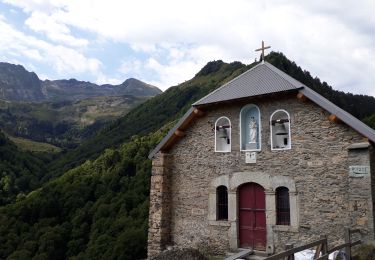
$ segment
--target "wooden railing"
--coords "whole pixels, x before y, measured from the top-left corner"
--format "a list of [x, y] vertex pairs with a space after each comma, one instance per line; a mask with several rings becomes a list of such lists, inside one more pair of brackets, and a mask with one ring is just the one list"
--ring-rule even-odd
[[353, 246], [361, 244], [361, 239], [354, 242], [351, 241], [351, 235], [355, 233], [360, 233], [360, 230], [356, 229], [352, 229], [346, 228], [345, 231], [345, 243], [334, 247], [328, 250], [327, 238], [325, 237], [313, 242], [297, 247], [295, 247], [291, 244], [286, 245], [286, 251], [268, 257], [263, 260], [277, 260], [281, 259], [286, 260], [294, 260], [294, 254], [302, 251], [308, 249], [315, 247], [315, 251], [314, 260], [328, 260], [328, 255], [338, 250], [345, 248], [346, 259], [348, 260], [351, 259], [351, 249]]

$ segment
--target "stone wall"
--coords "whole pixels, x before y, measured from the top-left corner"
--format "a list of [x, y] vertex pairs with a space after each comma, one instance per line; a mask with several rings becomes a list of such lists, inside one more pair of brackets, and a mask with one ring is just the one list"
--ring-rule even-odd
[[[272, 220], [266, 238], [272, 241], [273, 248], [277, 251], [283, 250], [286, 243], [298, 244], [316, 239], [325, 233], [331, 242], [342, 240], [344, 236], [344, 227], [353, 224], [349, 214], [348, 191], [350, 187], [348, 173], [348, 146], [354, 143], [363, 142], [363, 137], [347, 126], [329, 121], [327, 112], [311, 102], [301, 102], [293, 95], [280, 95], [277, 99], [258, 99], [244, 103], [228, 104], [206, 109], [206, 115], [190, 126], [186, 132], [186, 136], [176, 143], [170, 151], [170, 190], [171, 198], [170, 242], [175, 245], [185, 247], [196, 247], [216, 253], [223, 253], [230, 248], [230, 238], [236, 237], [237, 218], [227, 221], [209, 221], [209, 212], [210, 182], [221, 176], [232, 176], [236, 173], [244, 173], [250, 177], [261, 172], [273, 178], [284, 176], [294, 181], [296, 190], [294, 195], [297, 200], [298, 226], [294, 228], [273, 225]], [[239, 127], [239, 116], [242, 106], [252, 103], [256, 104], [261, 110], [262, 148], [257, 154], [257, 162], [253, 164], [245, 164], [245, 152], [240, 152]], [[283, 151], [270, 151], [270, 116], [276, 109], [285, 109], [291, 115], [291, 131], [292, 149]], [[232, 121], [232, 149], [230, 153], [215, 153], [214, 122], [221, 116], [227, 116]], [[151, 194], [150, 213], [154, 210], [153, 203], [157, 203]], [[368, 225], [368, 234], [373, 237], [373, 226]], [[236, 199], [236, 188], [227, 190]], [[265, 194], [275, 193], [272, 187], [268, 189]], [[359, 207], [366, 207], [368, 212], [368, 204], [364, 205], [360, 204]], [[150, 214], [150, 226], [154, 217]]]
[[148, 236], [148, 259], [163, 251], [170, 242], [170, 216], [171, 218], [170, 211], [171, 206], [170, 195], [170, 172], [169, 167], [170, 163], [169, 156], [166, 154], [158, 153], [154, 158], [152, 162], [152, 167], [150, 191], [149, 225]]
[[[351, 219], [350, 227], [356, 228], [360, 229], [362, 234], [362, 238], [368, 240], [373, 238], [374, 221], [373, 214], [372, 185], [371, 174], [369, 173], [361, 175], [361, 173], [359, 177], [355, 177], [355, 173], [349, 176], [349, 183], [348, 196], [349, 208]], [[370, 167], [371, 162], [370, 160], [371, 158], [370, 147], [361, 146], [359, 147], [349, 149], [349, 155], [348, 162], [349, 166], [359, 166]]]

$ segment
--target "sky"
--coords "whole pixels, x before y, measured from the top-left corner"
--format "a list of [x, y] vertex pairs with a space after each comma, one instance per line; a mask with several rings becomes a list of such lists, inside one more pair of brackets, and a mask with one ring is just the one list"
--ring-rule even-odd
[[281, 52], [313, 75], [328, 83], [335, 89], [358, 94], [375, 95], [375, 0], [321, 0], [307, 1], [285, 0], [156, 0], [78, 0], [0, 0], [0, 61], [23, 65], [27, 70], [36, 72], [41, 79], [67, 79], [72, 78], [102, 84], [118, 84], [131, 77], [137, 78], [164, 90], [190, 79], [209, 61], [220, 60], [227, 62], [239, 61], [246, 64], [252, 63], [260, 54], [253, 51], [260, 47], [262, 39], [274, 51]]

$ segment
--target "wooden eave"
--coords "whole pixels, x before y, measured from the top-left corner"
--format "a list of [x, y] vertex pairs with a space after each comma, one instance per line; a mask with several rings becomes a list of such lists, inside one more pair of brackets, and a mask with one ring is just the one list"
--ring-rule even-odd
[[195, 107], [191, 107], [178, 122], [168, 133], [162, 140], [155, 149], [151, 151], [148, 158], [151, 159], [156, 153], [160, 151], [165, 152], [169, 150], [176, 142], [185, 136], [185, 130], [198, 118], [204, 116], [204, 112], [200, 109]]

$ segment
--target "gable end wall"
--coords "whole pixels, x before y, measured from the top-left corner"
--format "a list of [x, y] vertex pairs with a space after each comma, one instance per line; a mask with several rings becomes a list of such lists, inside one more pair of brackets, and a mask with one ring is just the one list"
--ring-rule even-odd
[[[326, 233], [331, 244], [343, 240], [345, 226], [356, 226], [350, 216], [349, 193], [350, 183], [348, 175], [349, 160], [347, 147], [351, 144], [363, 141], [363, 137], [347, 126], [329, 121], [327, 112], [311, 102], [300, 102], [293, 96], [285, 96], [278, 99], [251, 101], [260, 108], [262, 128], [262, 150], [257, 153], [257, 164], [245, 164], [245, 152], [240, 152], [239, 131], [239, 114], [243, 104], [224, 105], [206, 112], [206, 115], [198, 120], [185, 131], [186, 135], [168, 152], [170, 161], [169, 168], [170, 216], [168, 220], [170, 231], [170, 244], [183, 247], [197, 247], [213, 253], [223, 254], [232, 247], [230, 237], [237, 236], [232, 227], [236, 227], [238, 221], [236, 217], [229, 221], [210, 221], [209, 198], [212, 192], [211, 181], [222, 176], [232, 177], [237, 173], [243, 173], [250, 176], [261, 173], [272, 178], [284, 177], [293, 181], [296, 190], [293, 195], [298, 206], [298, 226], [291, 228], [283, 226], [270, 225], [266, 239], [272, 240], [272, 251], [281, 251], [287, 243], [299, 244], [317, 239]], [[276, 109], [285, 109], [291, 115], [291, 127], [292, 149], [284, 151], [271, 151], [269, 117]], [[221, 116], [227, 116], [232, 121], [232, 149], [230, 153], [214, 153], [214, 122]], [[374, 237], [372, 212], [365, 224], [367, 237]], [[228, 193], [235, 200], [237, 191], [228, 189]], [[274, 187], [266, 189], [266, 194], [274, 194]], [[367, 204], [363, 206], [367, 213], [369, 209]], [[271, 216], [270, 224], [275, 219]], [[368, 191], [371, 198], [371, 187]], [[153, 201], [151, 197], [151, 209]]]

